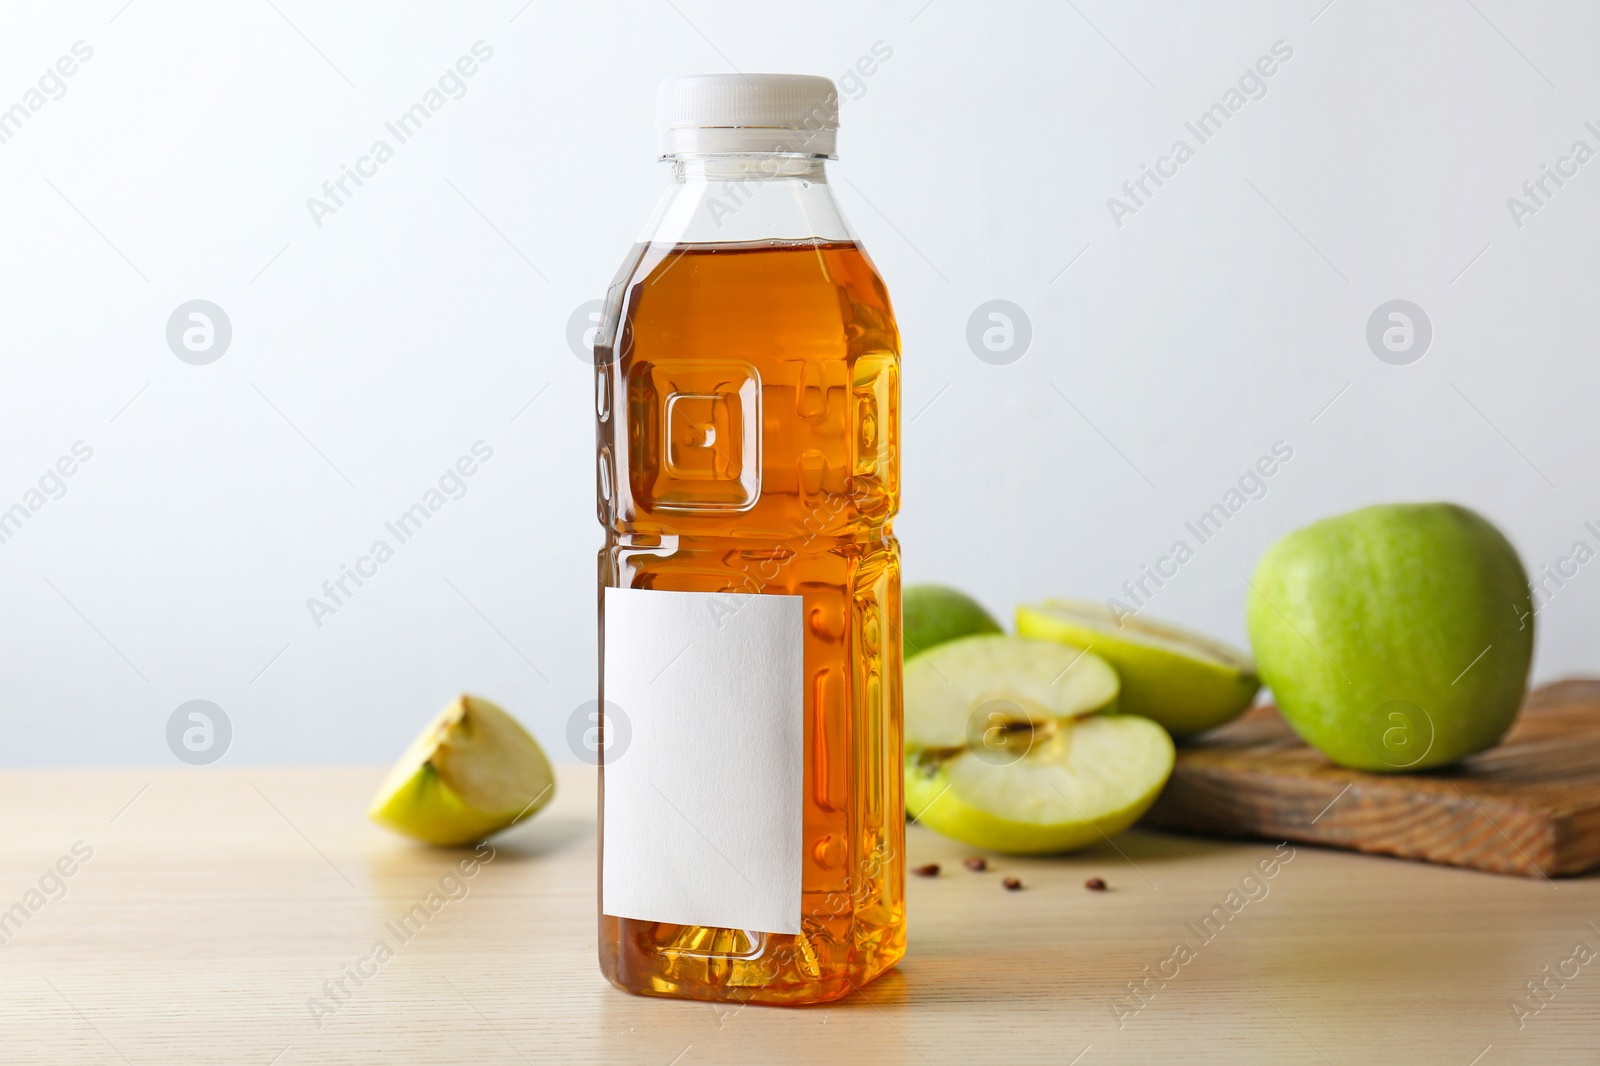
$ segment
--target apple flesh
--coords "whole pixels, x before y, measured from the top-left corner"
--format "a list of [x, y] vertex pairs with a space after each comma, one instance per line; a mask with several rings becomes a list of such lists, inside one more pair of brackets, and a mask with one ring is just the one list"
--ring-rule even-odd
[[1110, 713], [1059, 723], [1014, 763], [991, 761], [967, 750], [944, 759], [908, 759], [905, 776], [907, 809], [923, 824], [959, 841], [1000, 852], [1016, 854], [1051, 854], [1081, 849], [1128, 828], [1145, 812], [1159, 794], [1174, 766], [1174, 746], [1166, 731], [1146, 718]]
[[1248, 598], [1247, 623], [1259, 670], [1287, 721], [1303, 739], [1343, 766], [1374, 771], [1405, 771], [1445, 765], [1494, 745], [1514, 721], [1524, 694], [1533, 647], [1533, 618], [1527, 575], [1513, 547], [1492, 524], [1468, 509], [1449, 503], [1374, 506], [1320, 521], [1288, 535], [1271, 546], [1257, 565]]

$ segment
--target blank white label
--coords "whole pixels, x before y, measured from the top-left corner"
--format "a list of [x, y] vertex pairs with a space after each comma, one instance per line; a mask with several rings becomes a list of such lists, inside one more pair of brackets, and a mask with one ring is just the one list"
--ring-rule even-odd
[[632, 731], [626, 749], [605, 755], [602, 903], [605, 915], [649, 921], [784, 934], [800, 934], [803, 840], [804, 678], [802, 597], [605, 588], [604, 681], [606, 702], [626, 715]]

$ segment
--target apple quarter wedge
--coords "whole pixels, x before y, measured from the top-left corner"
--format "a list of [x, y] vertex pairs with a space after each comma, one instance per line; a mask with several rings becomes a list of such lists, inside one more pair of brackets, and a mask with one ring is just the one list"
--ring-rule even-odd
[[538, 742], [507, 712], [485, 699], [462, 695], [437, 716], [406, 750], [380, 787], [367, 812], [373, 822], [429, 845], [449, 846], [473, 843], [528, 817], [546, 805], [554, 794], [554, 774]]

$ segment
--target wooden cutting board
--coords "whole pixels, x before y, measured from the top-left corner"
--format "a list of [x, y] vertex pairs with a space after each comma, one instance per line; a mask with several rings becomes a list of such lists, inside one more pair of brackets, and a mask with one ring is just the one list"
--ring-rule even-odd
[[1181, 749], [1170, 782], [1142, 824], [1206, 834], [1298, 841], [1532, 877], [1572, 876], [1600, 865], [1600, 679], [1559, 681], [1531, 692], [1514, 727], [1500, 745], [1449, 768], [1410, 774], [1376, 774], [1340, 768], [1300, 741], [1273, 706], [1261, 706]]

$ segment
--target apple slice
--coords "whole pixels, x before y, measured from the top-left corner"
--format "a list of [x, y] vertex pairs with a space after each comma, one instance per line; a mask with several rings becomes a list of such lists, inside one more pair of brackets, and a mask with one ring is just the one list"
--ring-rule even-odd
[[411, 744], [388, 775], [368, 809], [368, 818], [405, 836], [434, 845], [450, 846], [474, 843], [540, 810], [554, 794], [553, 770], [536, 740], [507, 712], [485, 699], [463, 695], [441, 712]]
[[1010, 853], [1048, 853], [1078, 849], [1129, 826], [1150, 806], [1168, 778], [1175, 758], [1171, 739], [1159, 725], [1140, 717], [1109, 712], [1118, 702], [1118, 675], [1094, 653], [1059, 643], [1004, 636], [973, 636], [942, 645], [905, 665], [906, 807], [920, 823], [966, 843]]
[[1106, 606], [1091, 602], [1061, 599], [1017, 607], [1016, 617], [1018, 634], [1092, 649], [1115, 668], [1121, 679], [1120, 710], [1148, 717], [1178, 736], [1195, 734], [1232, 719], [1250, 705], [1261, 685], [1249, 654], [1209, 638], [1171, 625], [1135, 617], [1118, 617]]
[[[973, 635], [942, 644], [904, 664], [905, 743], [907, 750], [940, 750], [961, 748], [988, 733], [990, 742], [996, 741], [991, 725], [1016, 733], [1036, 717], [1043, 725], [1109, 709], [1117, 704], [1119, 685], [1117, 674], [1096, 654], [1052, 642], [997, 635]], [[1000, 716], [991, 723], [988, 713]]]
[[1036, 740], [1025, 754], [1010, 764], [981, 757], [976, 751], [961, 751], [944, 758], [908, 756], [906, 771], [906, 804], [918, 821], [954, 839], [996, 851], [1017, 854], [1059, 853], [1083, 848], [1130, 826], [1149, 808], [1164, 786], [1174, 764], [1174, 747], [1166, 731], [1146, 718], [1124, 714], [1104, 714], [1056, 723], [1048, 736]]

